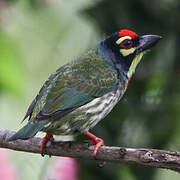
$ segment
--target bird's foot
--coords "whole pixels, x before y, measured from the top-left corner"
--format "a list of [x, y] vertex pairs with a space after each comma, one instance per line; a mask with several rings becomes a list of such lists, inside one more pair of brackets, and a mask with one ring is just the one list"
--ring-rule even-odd
[[53, 135], [48, 133], [46, 133], [46, 135], [42, 140], [41, 147], [40, 151], [42, 156], [44, 156], [44, 152], [46, 147], [47, 142], [49, 141], [53, 142], [54, 140]]
[[88, 136], [91, 140], [91, 144], [95, 145], [94, 151], [93, 154], [95, 157], [97, 153], [99, 148], [102, 146], [106, 146], [104, 145], [104, 141], [100, 138], [96, 137], [96, 136], [89, 132], [87, 132], [83, 133]]

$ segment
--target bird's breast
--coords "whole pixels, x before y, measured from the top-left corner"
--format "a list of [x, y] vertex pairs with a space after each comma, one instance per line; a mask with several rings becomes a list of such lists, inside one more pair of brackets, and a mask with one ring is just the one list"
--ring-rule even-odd
[[84, 129], [88, 128], [88, 129], [92, 128], [102, 119], [108, 115], [113, 108], [118, 102], [124, 93], [124, 90], [122, 89], [117, 89], [117, 90], [106, 94], [103, 96], [95, 99], [89, 103], [79, 108], [82, 112], [86, 114], [87, 120], [85, 124], [81, 127]]
[[123, 95], [126, 89], [126, 86], [122, 86], [122, 83], [121, 86], [114, 91], [112, 91], [108, 93], [103, 96], [96, 98], [90, 102], [76, 109], [58, 120], [54, 121], [45, 129], [43, 130], [47, 132], [52, 132], [52, 130], [54, 134], [64, 135], [68, 135], [75, 134], [80, 131], [81, 132], [85, 132], [92, 128], [101, 120], [108, 115], [113, 108], [118, 102]]

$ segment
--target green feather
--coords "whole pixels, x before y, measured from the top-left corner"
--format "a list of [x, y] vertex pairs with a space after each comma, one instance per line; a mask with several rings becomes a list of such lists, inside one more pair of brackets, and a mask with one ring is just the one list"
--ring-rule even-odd
[[[92, 97], [87, 94], [83, 92], [78, 91], [72, 88], [66, 88], [66, 90], [63, 95], [63, 97], [61, 96], [57, 98], [54, 101], [54, 99], [47, 101], [42, 110], [45, 112], [50, 113], [52, 113], [55, 109], [56, 111], [61, 110], [67, 109], [69, 108], [79, 106], [79, 102], [81, 102], [81, 104], [85, 104], [85, 103], [90, 101], [94, 99], [94, 97]], [[63, 100], [63, 103], [60, 103], [60, 101], [62, 102]]]
[[116, 70], [103, 59], [101, 55], [97, 53], [98, 52], [94, 50], [89, 52], [89, 53], [74, 61], [65, 65], [58, 69], [55, 73], [50, 76], [41, 89], [36, 99], [36, 103], [34, 103], [31, 109], [31, 112], [27, 113], [26, 117], [31, 113], [30, 121], [34, 121], [38, 113], [41, 111], [47, 114], [52, 114], [58, 111], [62, 111], [76, 107], [79, 107], [89, 102], [96, 98], [103, 96], [107, 93], [117, 89], [117, 85], [118, 81], [117, 74]]
[[[92, 101], [97, 98], [101, 97], [110, 92], [118, 90], [119, 81], [117, 71], [109, 64], [107, 62], [97, 50], [93, 50], [76, 60], [69, 63], [61, 67], [53, 74], [49, 78], [44, 84], [28, 109], [24, 119], [26, 119], [29, 115], [29, 123], [25, 126], [12, 137], [11, 136], [10, 140], [23, 139], [27, 139], [34, 136], [39, 131], [45, 131], [54, 134], [61, 126], [66, 129], [66, 127], [72, 131], [75, 131], [79, 128], [75, 128], [79, 123], [74, 122], [74, 114], [72, 118], [68, 118], [72, 111], [74, 111], [80, 107]], [[84, 118], [83, 120], [78, 110], [76, 119], [82, 119], [80, 124], [85, 123], [87, 118], [82, 115]], [[51, 123], [49, 127], [44, 127], [47, 123]], [[38, 117], [43, 117], [43, 118], [38, 121]], [[67, 116], [67, 119], [63, 119], [64, 116]], [[72, 124], [72, 128], [68, 126]]]
[[27, 139], [32, 137], [36, 135], [37, 132], [44, 128], [45, 125], [48, 124], [48, 121], [41, 121], [39, 122], [30, 122], [27, 124], [16, 133], [11, 137], [10, 136], [9, 141], [11, 141], [19, 139]]

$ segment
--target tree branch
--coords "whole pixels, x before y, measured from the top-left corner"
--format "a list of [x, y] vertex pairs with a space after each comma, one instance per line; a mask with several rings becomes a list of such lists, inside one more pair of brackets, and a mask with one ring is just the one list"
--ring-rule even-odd
[[[180, 172], [180, 152], [170, 151], [151, 149], [142, 149], [115, 147], [111, 147], [105, 146], [107, 147], [101, 147], [98, 152], [96, 159], [99, 160], [113, 162], [117, 162], [131, 164], [141, 165], [159, 168], [163, 168], [170, 169], [175, 171]], [[52, 142], [46, 149], [46, 154], [56, 156], [63, 156], [77, 158], [94, 159], [93, 150], [94, 146], [87, 143], [73, 142]], [[28, 140], [18, 140], [9, 142], [8, 139], [15, 133], [11, 131], [0, 130], [0, 148], [6, 148], [18, 151], [30, 152], [35, 153], [39, 153], [40, 155], [41, 138], [37, 138], [35, 137]]]

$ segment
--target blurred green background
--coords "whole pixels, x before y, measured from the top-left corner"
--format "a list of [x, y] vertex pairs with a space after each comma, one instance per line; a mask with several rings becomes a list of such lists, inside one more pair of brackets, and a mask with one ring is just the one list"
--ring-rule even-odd
[[[112, 33], [121, 29], [125, 28], [133, 30], [139, 34], [156, 34], [164, 37], [153, 50], [144, 57], [131, 81], [127, 92], [120, 102], [113, 110], [111, 114], [97, 125], [92, 131], [98, 136], [102, 137], [107, 145], [131, 147], [137, 147], [166, 149], [180, 151], [180, 44], [180, 0], [122, 0], [56, 0], [0, 0], [0, 111], [1, 129], [18, 130], [22, 125], [20, 123], [25, 113], [27, 108], [43, 83], [48, 77], [53, 72], [59, 67], [69, 61], [79, 56], [94, 46], [101, 40]], [[78, 175], [80, 180], [97, 180], [101, 179], [106, 180], [170, 180], [179, 180], [180, 176], [176, 172], [140, 166], [108, 163], [102, 168], [99, 169], [97, 161], [77, 160], [78, 164]], [[48, 157], [43, 158], [39, 155], [19, 152], [9, 151], [14, 166], [20, 180], [34, 180], [45, 179], [46, 173], [53, 163], [55, 157], [50, 158]], [[40, 137], [44, 134], [40, 132]]]

